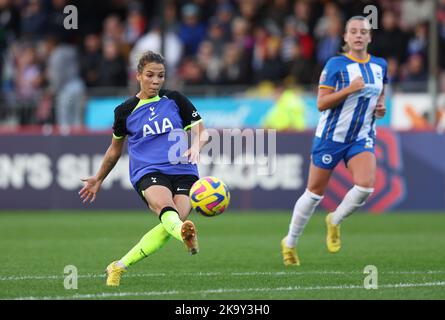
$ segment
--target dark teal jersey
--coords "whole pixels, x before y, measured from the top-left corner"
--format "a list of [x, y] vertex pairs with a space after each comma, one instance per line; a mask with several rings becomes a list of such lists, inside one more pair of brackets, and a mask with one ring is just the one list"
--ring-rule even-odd
[[135, 96], [127, 100], [115, 109], [115, 118], [113, 128], [113, 135], [116, 140], [128, 136], [128, 149], [130, 165], [130, 179], [133, 186], [147, 173], [156, 172], [172, 175], [181, 175], [190, 174], [199, 176], [197, 166], [188, 162], [182, 155], [188, 148], [187, 130], [202, 121], [201, 117], [192, 103], [183, 95], [177, 91], [161, 90], [158, 96], [146, 100], [142, 100]]

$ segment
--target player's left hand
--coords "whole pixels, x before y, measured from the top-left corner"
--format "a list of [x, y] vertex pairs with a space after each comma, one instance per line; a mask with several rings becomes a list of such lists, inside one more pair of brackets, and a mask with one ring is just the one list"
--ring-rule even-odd
[[198, 164], [199, 160], [200, 152], [199, 148], [195, 147], [192, 146], [191, 148], [186, 151], [183, 155], [183, 156], [188, 158], [190, 163], [194, 164]]
[[379, 119], [384, 117], [386, 113], [386, 108], [384, 104], [377, 104], [375, 111], [375, 117]]

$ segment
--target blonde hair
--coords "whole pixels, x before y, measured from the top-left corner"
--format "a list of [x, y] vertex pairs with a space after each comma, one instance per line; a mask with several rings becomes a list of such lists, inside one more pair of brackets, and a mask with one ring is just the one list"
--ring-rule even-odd
[[[370, 33], [371, 31], [371, 27], [369, 21], [366, 17], [362, 16], [353, 16], [346, 22], [345, 29], [345, 33], [347, 33], [349, 25], [352, 21], [364, 21], [368, 22]], [[349, 52], [350, 48], [347, 42], [342, 48], [342, 52], [345, 53]]]

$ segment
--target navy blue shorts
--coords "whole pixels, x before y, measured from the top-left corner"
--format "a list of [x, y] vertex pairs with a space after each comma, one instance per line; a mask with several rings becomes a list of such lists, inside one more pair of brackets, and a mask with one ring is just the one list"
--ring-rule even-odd
[[138, 182], [136, 187], [138, 194], [145, 203], [146, 200], [143, 194], [143, 191], [150, 187], [155, 185], [160, 186], [165, 186], [171, 191], [173, 196], [179, 194], [186, 195], [188, 196], [191, 188], [195, 182], [199, 179], [197, 176], [188, 174], [182, 175], [169, 175], [158, 172], [152, 172], [143, 176]]
[[334, 169], [343, 158], [346, 167], [349, 160], [356, 155], [363, 152], [370, 152], [374, 153], [374, 139], [370, 138], [366, 138], [350, 143], [341, 143], [315, 137], [313, 143], [311, 154], [312, 160], [315, 166], [325, 169]]

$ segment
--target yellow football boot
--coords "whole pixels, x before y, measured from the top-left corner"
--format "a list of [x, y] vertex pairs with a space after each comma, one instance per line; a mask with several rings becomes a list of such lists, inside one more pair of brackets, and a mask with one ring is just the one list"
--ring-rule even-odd
[[192, 221], [188, 220], [186, 220], [183, 224], [181, 230], [181, 236], [186, 247], [189, 252], [189, 253], [193, 255], [198, 253], [199, 249], [197, 237], [197, 231], [195, 226]]
[[326, 240], [327, 248], [330, 253], [336, 253], [341, 249], [340, 232], [340, 225], [336, 225], [332, 224], [332, 217], [333, 213], [331, 212], [326, 216], [327, 236]]
[[117, 264], [118, 261], [114, 261], [108, 265], [106, 269], [107, 276], [106, 285], [109, 286], [119, 286], [120, 284], [121, 275], [125, 272], [126, 272], [126, 269], [118, 265]]
[[291, 248], [286, 245], [286, 240], [287, 236], [281, 240], [281, 245], [283, 260], [284, 265], [287, 266], [299, 266], [300, 262], [296, 251], [296, 248]]

